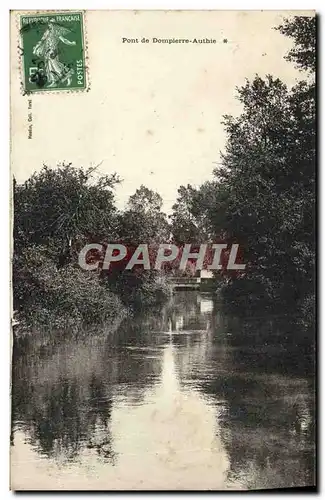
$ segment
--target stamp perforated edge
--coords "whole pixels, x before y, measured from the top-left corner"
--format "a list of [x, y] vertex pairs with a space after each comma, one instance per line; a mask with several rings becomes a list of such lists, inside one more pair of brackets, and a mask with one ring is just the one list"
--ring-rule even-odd
[[[65, 93], [66, 94], [82, 94], [91, 90], [91, 81], [89, 67], [89, 63], [90, 63], [88, 51], [89, 44], [87, 26], [87, 10], [72, 9], [64, 10], [44, 10], [24, 11], [12, 10], [11, 13], [14, 17], [17, 36], [17, 50], [16, 54], [18, 61], [20, 84], [20, 91], [23, 96], [42, 95], [52, 95]], [[62, 89], [47, 91], [49, 90], [39, 90], [35, 92], [26, 90], [24, 83], [25, 74], [24, 74], [23, 51], [20, 20], [22, 16], [28, 16], [66, 14], [68, 14], [72, 12], [79, 12], [82, 16], [82, 28], [83, 46], [85, 67], [86, 83], [85, 87], [80, 89], [75, 88], [73, 89]]]

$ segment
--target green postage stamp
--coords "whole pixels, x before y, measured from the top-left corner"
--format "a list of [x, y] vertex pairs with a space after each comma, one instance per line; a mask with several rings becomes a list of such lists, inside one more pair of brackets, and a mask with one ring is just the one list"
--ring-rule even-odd
[[86, 88], [86, 78], [84, 44], [84, 35], [83, 14], [79, 12], [56, 13], [28, 14], [20, 16], [20, 30], [22, 46], [23, 68], [23, 83], [25, 91], [30, 92], [61, 90], [81, 90]]

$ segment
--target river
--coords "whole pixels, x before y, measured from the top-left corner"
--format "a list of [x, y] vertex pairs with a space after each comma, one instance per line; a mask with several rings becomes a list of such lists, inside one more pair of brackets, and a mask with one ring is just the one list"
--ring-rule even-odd
[[63, 333], [50, 340], [47, 335], [31, 337], [14, 346], [11, 447], [12, 485], [14, 489], [130, 490], [161, 489], [165, 490], [252, 489], [314, 485], [314, 382], [306, 349], [292, 339], [292, 319], [279, 316], [258, 316], [241, 318], [228, 314], [208, 295], [191, 292], [177, 292], [163, 310], [125, 320], [115, 332], [82, 332], [72, 337]]

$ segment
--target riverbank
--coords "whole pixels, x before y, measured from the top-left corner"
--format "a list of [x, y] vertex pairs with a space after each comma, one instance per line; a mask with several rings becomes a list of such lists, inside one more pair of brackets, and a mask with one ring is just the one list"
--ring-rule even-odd
[[54, 262], [41, 253], [36, 251], [27, 253], [26, 259], [14, 263], [15, 276], [14, 285], [14, 298], [15, 316], [13, 322], [13, 330], [15, 338], [27, 335], [36, 335], [45, 328], [49, 335], [55, 335], [58, 330], [75, 332], [107, 325], [119, 324], [126, 316], [131, 315], [136, 311], [162, 303], [170, 296], [171, 291], [165, 279], [144, 273], [134, 277], [133, 273], [116, 275], [113, 281], [97, 273], [84, 271], [77, 266], [71, 264], [59, 269]]

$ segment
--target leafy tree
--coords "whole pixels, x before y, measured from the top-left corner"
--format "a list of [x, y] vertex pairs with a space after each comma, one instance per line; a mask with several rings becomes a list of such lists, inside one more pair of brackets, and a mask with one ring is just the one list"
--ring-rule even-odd
[[160, 195], [152, 190], [143, 185], [141, 185], [134, 194], [130, 196], [128, 203], [128, 210], [136, 212], [143, 212], [147, 214], [154, 214], [160, 212], [163, 204], [163, 201]]
[[316, 47], [317, 25], [317, 20], [316, 16], [312, 17], [302, 16], [296, 16], [292, 19], [286, 19], [283, 24], [274, 29], [279, 30], [282, 34], [293, 39], [294, 43], [294, 47], [289, 52], [286, 57], [287, 60], [296, 64], [298, 68], [309, 71], [313, 74], [316, 70]]
[[182, 244], [190, 242], [196, 242], [199, 236], [199, 231], [197, 222], [193, 214], [193, 202], [196, 191], [192, 186], [188, 184], [187, 187], [181, 185], [178, 191], [178, 197], [176, 202], [172, 208], [173, 211], [170, 217], [171, 221], [171, 228], [173, 240], [176, 244]]
[[[228, 234], [239, 239], [246, 249], [246, 256], [251, 264], [250, 273], [241, 282], [241, 286], [251, 287], [258, 283], [270, 298], [300, 300], [314, 288], [315, 194], [315, 164], [316, 160], [315, 121], [315, 89], [313, 80], [300, 82], [290, 90], [279, 80], [269, 76], [264, 80], [257, 76], [253, 81], [238, 89], [238, 97], [243, 106], [243, 113], [237, 118], [226, 116], [224, 122], [228, 138], [222, 169], [216, 172], [227, 192], [227, 200], [224, 207], [227, 212], [225, 228]], [[296, 44], [286, 58], [295, 62], [302, 69], [313, 71], [315, 67], [315, 22], [314, 18], [296, 17], [292, 20], [287, 20], [279, 29], [282, 33], [293, 38]]]
[[141, 243], [151, 244], [151, 245], [169, 241], [170, 230], [166, 215], [161, 210], [163, 202], [161, 197], [158, 193], [153, 191], [142, 185], [129, 199], [126, 210], [119, 216], [119, 225], [118, 230], [120, 238], [124, 244], [136, 246]]
[[33, 174], [24, 184], [14, 183], [14, 241], [13, 274], [14, 307], [23, 320], [19, 328], [24, 330], [24, 325], [31, 326], [51, 325], [55, 328], [69, 325], [77, 326], [81, 323], [101, 322], [121, 317], [125, 311], [118, 296], [102, 288], [98, 274], [83, 271], [77, 265], [77, 252], [88, 241], [95, 241], [111, 235], [116, 236], [116, 212], [113, 189], [118, 181], [117, 175], [97, 176], [94, 168], [86, 170], [75, 168], [70, 164], [55, 169], [44, 166], [41, 172]]
[[[118, 227], [119, 241], [127, 247], [129, 259], [139, 244], [148, 244], [150, 263], [154, 262], [159, 244], [168, 242], [170, 235], [170, 230], [166, 215], [161, 210], [163, 202], [159, 194], [142, 185], [130, 198], [125, 211], [118, 215]], [[130, 303], [137, 307], [155, 303], [168, 295], [168, 289], [164, 273], [153, 269], [144, 270], [142, 266], [136, 266], [130, 270], [125, 270], [126, 261], [113, 265], [107, 272], [103, 271], [102, 275], [108, 282], [110, 288], [120, 294], [123, 302]]]
[[172, 208], [173, 211], [170, 217], [171, 221], [171, 229], [174, 242], [178, 244], [207, 242], [211, 241], [213, 230], [213, 225], [212, 220], [215, 206], [217, 202], [217, 196], [216, 183], [207, 181], [199, 187], [195, 188], [188, 184], [187, 187], [181, 185], [178, 191], [178, 197], [176, 202]]
[[95, 168], [86, 169], [75, 168], [70, 164], [65, 164], [58, 168], [49, 168], [45, 164], [41, 172], [33, 174], [24, 184], [14, 183], [14, 229], [15, 251], [19, 253], [21, 249], [32, 244], [46, 246], [63, 266], [65, 258], [75, 244], [83, 245], [87, 240], [93, 241], [106, 237], [116, 237], [116, 212], [113, 189], [119, 180], [115, 174], [95, 177]]
[[314, 71], [316, 62], [315, 46], [316, 24], [315, 18], [297, 16], [285, 22], [277, 29], [294, 40], [294, 46], [286, 58], [308, 73], [307, 78], [290, 89], [277, 78], [270, 75], [263, 79], [258, 76], [237, 89], [237, 96], [242, 106], [242, 113], [238, 116], [225, 116], [223, 121], [227, 136], [227, 142], [222, 158], [222, 166], [214, 170], [214, 181], [199, 188], [181, 187], [172, 217], [173, 236], [178, 241], [189, 239], [198, 241], [226, 238], [232, 242], [238, 242], [244, 251], [243, 258], [249, 265], [246, 275], [235, 275], [228, 278], [224, 289], [228, 298], [250, 300], [265, 295], [270, 300], [302, 300], [306, 295], [314, 293], [315, 199], [316, 128]]

